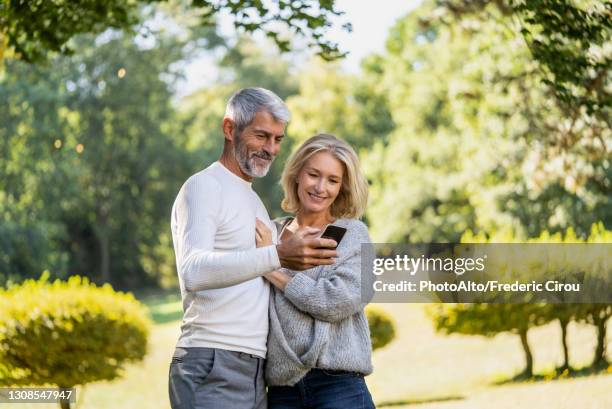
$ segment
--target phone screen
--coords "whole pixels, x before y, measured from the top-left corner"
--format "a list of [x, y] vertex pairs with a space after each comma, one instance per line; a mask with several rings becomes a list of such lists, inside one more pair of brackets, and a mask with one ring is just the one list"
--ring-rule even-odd
[[322, 233], [321, 237], [324, 238], [333, 239], [337, 243], [339, 244], [343, 237], [346, 232], [346, 228], [330, 224], [326, 228], [324, 232]]

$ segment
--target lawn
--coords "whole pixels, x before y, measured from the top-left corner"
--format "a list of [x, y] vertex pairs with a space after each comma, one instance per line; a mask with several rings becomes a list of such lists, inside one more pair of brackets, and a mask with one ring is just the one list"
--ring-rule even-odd
[[[395, 341], [387, 347], [374, 353], [374, 373], [366, 379], [377, 403], [387, 404], [393, 408], [444, 409], [527, 408], [548, 409], [612, 409], [612, 373], [593, 376], [550, 381], [511, 383], [496, 387], [495, 383], [508, 379], [522, 370], [523, 362], [522, 350], [517, 336], [502, 334], [492, 339], [460, 335], [446, 336], [436, 334], [423, 309], [423, 305], [413, 304], [385, 304], [380, 306], [394, 317], [398, 325], [398, 335]], [[533, 349], [536, 372], [549, 372], [562, 361], [562, 351], [560, 341], [560, 331], [556, 325], [552, 324], [529, 331], [529, 340]], [[584, 366], [590, 361], [595, 342], [595, 332], [591, 326], [573, 325], [569, 328], [570, 362], [575, 368]], [[607, 351], [612, 352], [612, 344], [608, 343]], [[608, 340], [612, 339], [612, 332], [609, 328]], [[414, 405], [401, 405], [409, 401]]]
[[[463, 336], [443, 336], [435, 333], [424, 311], [423, 304], [381, 304], [381, 308], [385, 310], [396, 320], [398, 337], [389, 345], [373, 354], [375, 373], [366, 378], [377, 405], [396, 408], [441, 409], [529, 408], [548, 409], [612, 409], [612, 373], [549, 381], [494, 384], [511, 377], [522, 369], [522, 353], [517, 336], [500, 335], [492, 339]], [[99, 382], [77, 390], [78, 402], [77, 408], [88, 409], [134, 408], [155, 409], [169, 409], [167, 390], [168, 364], [179, 333], [181, 308], [179, 296], [173, 293], [144, 298], [156, 323], [152, 329], [149, 352], [144, 362], [129, 366], [122, 379], [112, 382]], [[534, 350], [535, 372], [547, 372], [560, 362], [562, 355], [558, 328], [553, 324], [533, 330], [528, 336]], [[570, 348], [572, 366], [582, 367], [589, 362], [595, 341], [593, 329], [587, 326], [575, 325], [570, 327]], [[55, 405], [21, 404], [20, 409], [42, 409], [60, 407]], [[612, 345], [608, 344], [608, 352], [612, 351]]]

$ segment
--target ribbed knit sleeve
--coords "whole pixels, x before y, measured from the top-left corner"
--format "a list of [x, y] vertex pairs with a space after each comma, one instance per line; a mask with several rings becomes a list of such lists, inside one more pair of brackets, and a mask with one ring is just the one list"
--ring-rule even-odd
[[[285, 297], [300, 310], [319, 320], [330, 322], [336, 322], [360, 312], [369, 300], [362, 299], [362, 289], [361, 254], [362, 244], [371, 244], [367, 228], [361, 221], [353, 220], [350, 224], [338, 252], [343, 251], [335, 265], [331, 266], [332, 272], [324, 275], [316, 280], [310, 277], [307, 272], [301, 272], [294, 275], [287, 285], [284, 292]], [[370, 286], [369, 280], [362, 285]]]
[[220, 184], [215, 179], [206, 177], [192, 177], [183, 186], [177, 197], [173, 213], [176, 242], [176, 255], [178, 272], [187, 291], [197, 291], [222, 288], [238, 284], [280, 268], [280, 263], [275, 246], [270, 246], [241, 251], [222, 252], [214, 250], [215, 237], [223, 205]]

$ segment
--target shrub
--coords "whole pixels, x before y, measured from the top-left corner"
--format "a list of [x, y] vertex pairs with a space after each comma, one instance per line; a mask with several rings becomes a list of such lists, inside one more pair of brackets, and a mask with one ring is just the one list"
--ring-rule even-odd
[[130, 294], [115, 292], [109, 284], [98, 287], [84, 278], [74, 276], [65, 281], [48, 282], [48, 273], [38, 280], [29, 280], [0, 291], [0, 384], [15, 386], [38, 385], [56, 385], [62, 389], [100, 380], [111, 380], [120, 376], [125, 363], [140, 360], [145, 356], [150, 323], [145, 308]]
[[368, 306], [365, 311], [369, 326], [373, 350], [381, 348], [385, 346], [393, 340], [395, 336], [395, 326], [390, 316], [386, 313], [378, 308], [372, 306]]

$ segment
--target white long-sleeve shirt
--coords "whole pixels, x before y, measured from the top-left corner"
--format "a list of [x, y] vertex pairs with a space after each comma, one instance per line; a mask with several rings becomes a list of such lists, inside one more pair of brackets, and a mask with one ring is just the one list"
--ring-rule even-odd
[[184, 313], [178, 347], [209, 347], [249, 353], [265, 358], [268, 320], [269, 284], [260, 276], [281, 267], [275, 246], [256, 248], [255, 237], [256, 216], [272, 229], [274, 243], [276, 243], [276, 231], [262, 202], [249, 183], [228, 170], [220, 162], [216, 162], [189, 178], [181, 188], [172, 209], [171, 226]]

